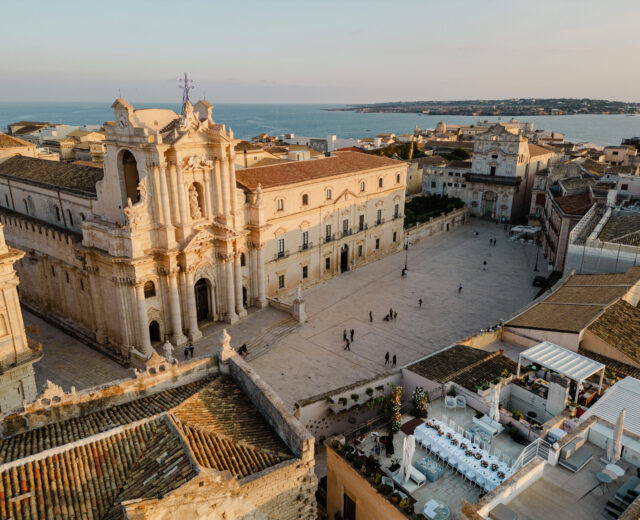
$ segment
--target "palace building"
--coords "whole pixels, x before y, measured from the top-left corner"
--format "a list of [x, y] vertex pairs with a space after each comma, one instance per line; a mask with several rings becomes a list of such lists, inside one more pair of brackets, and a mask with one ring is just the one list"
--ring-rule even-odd
[[126, 101], [118, 98], [113, 105], [115, 121], [105, 123], [106, 156], [102, 168], [78, 164], [56, 163], [23, 156], [13, 156], [0, 164], [0, 220], [5, 226], [7, 242], [27, 253], [16, 266], [22, 281], [20, 301], [94, 346], [126, 362], [150, 357], [154, 346], [168, 340], [178, 346], [201, 337], [200, 327], [209, 320], [233, 322], [246, 315], [248, 306], [264, 307], [269, 297], [283, 298], [293, 294], [298, 286], [309, 286], [402, 248], [406, 162], [355, 152], [340, 152], [314, 159], [236, 170], [235, 147], [239, 141], [227, 127], [212, 120], [213, 107], [208, 102], [186, 103], [182, 115], [166, 109], [135, 109]]

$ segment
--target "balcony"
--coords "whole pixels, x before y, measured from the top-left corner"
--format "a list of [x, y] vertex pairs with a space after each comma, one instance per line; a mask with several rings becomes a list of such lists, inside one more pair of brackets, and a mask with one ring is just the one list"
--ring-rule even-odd
[[395, 220], [403, 218], [403, 215], [399, 213], [395, 213], [393, 217], [393, 220]]
[[362, 232], [368, 229], [368, 223], [361, 224], [358, 228], [357, 232]]
[[309, 243], [303, 243], [299, 248], [299, 252], [301, 252], [309, 249], [313, 247], [313, 243], [311, 242], [307, 242]]
[[342, 237], [346, 237], [352, 235], [353, 233], [353, 232], [352, 228], [348, 228], [343, 230], [341, 235]]
[[336, 234], [334, 233], [335, 234], [327, 235], [325, 236], [323, 240], [324, 243], [326, 243], [337, 240], [336, 239]]
[[284, 251], [281, 251], [277, 252], [274, 256], [274, 261], [277, 261], [290, 256], [290, 251], [288, 250]]
[[375, 226], [378, 226], [384, 224], [385, 220], [384, 218], [379, 218], [381, 219], [377, 219], [375, 223]]

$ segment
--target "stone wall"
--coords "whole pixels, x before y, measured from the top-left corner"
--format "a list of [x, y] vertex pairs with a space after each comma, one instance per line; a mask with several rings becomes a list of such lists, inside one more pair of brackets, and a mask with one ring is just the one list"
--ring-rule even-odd
[[144, 372], [132, 373], [134, 377], [90, 388], [77, 392], [73, 388], [67, 393], [55, 385], [48, 385], [36, 401], [26, 404], [23, 412], [0, 415], [0, 437], [7, 437], [45, 425], [52, 422], [57, 422], [82, 415], [96, 410], [118, 405], [149, 395], [154, 394], [175, 386], [178, 378], [181, 384], [186, 384], [218, 372], [217, 364], [215, 358], [206, 358], [188, 363], [172, 365], [160, 363]]
[[418, 224], [405, 230], [405, 237], [409, 239], [410, 243], [414, 243], [421, 240], [438, 234], [444, 232], [450, 231], [467, 222], [467, 206], [446, 214], [442, 213], [440, 217], [432, 218], [427, 222]]

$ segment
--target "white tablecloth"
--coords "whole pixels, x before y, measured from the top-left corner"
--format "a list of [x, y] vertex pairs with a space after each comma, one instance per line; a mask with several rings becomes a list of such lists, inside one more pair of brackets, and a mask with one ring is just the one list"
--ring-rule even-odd
[[[460, 472], [467, 470], [474, 472], [473, 480], [487, 489], [493, 489], [504, 480], [498, 477], [498, 472], [503, 472], [506, 478], [511, 475], [511, 469], [497, 458], [454, 431], [443, 423], [435, 419], [430, 419], [428, 423], [437, 424], [444, 433], [441, 437], [437, 430], [424, 424], [416, 428], [414, 435], [419, 442], [426, 440], [431, 451], [448, 460], [456, 460]], [[464, 450], [459, 447], [464, 443], [474, 454], [479, 453], [483, 456], [478, 460], [473, 456], [467, 457]], [[447, 434], [458, 441], [458, 445], [454, 446]], [[491, 471], [491, 464], [496, 464], [498, 467], [496, 471]], [[488, 463], [488, 467], [482, 467], [482, 459]]]

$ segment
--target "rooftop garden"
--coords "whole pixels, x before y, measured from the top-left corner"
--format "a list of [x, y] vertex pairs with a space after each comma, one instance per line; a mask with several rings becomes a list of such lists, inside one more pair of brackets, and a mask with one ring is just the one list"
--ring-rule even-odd
[[454, 210], [464, 207], [464, 202], [458, 198], [454, 197], [443, 196], [438, 194], [431, 194], [415, 197], [405, 203], [405, 208], [404, 227], [407, 228], [415, 225], [419, 223], [428, 221], [430, 218], [439, 216], [443, 213], [448, 213]]

